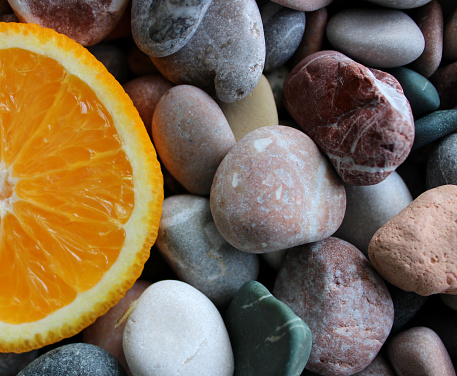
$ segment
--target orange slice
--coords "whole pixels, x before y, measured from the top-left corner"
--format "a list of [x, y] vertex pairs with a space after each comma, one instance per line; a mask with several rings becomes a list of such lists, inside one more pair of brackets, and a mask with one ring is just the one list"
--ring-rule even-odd
[[23, 352], [46, 345], [76, 334], [104, 313], [120, 299], [140, 275], [157, 235], [163, 197], [163, 179], [155, 151], [143, 123], [129, 98], [120, 85], [86, 49], [66, 36], [34, 24], [0, 23], [0, 352]]

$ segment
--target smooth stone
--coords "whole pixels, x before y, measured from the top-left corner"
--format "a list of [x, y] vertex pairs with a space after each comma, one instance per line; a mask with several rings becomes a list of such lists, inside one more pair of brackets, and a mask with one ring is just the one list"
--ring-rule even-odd
[[414, 123], [410, 106], [398, 81], [390, 74], [377, 70], [367, 68], [337, 51], [321, 51], [302, 60], [291, 72], [284, 86], [284, 102], [288, 112], [329, 158], [339, 175], [349, 185], [372, 185], [382, 181], [404, 162], [410, 152], [414, 136]]
[[208, 198], [191, 195], [174, 195], [166, 198], [163, 203], [161, 220], [155, 245], [180, 279], [196, 288], [204, 294], [218, 307], [225, 307], [243, 284], [249, 281], [257, 279], [259, 271], [259, 263], [258, 256], [238, 250], [227, 243], [218, 231], [212, 217]]
[[454, 109], [447, 110], [435, 111], [415, 121], [415, 139], [412, 147], [412, 151], [417, 150], [453, 132], [457, 129], [457, 110]]
[[302, 11], [309, 12], [317, 10], [327, 6], [334, 1], [332, 0], [271, 0], [274, 2], [286, 7], [297, 10]]
[[265, 60], [264, 73], [270, 72], [287, 62], [297, 49], [302, 39], [305, 29], [306, 19], [305, 12], [294, 10], [280, 5], [273, 2], [269, 2], [260, 9], [263, 25], [266, 47], [266, 56]]
[[66, 345], [55, 348], [43, 354], [32, 362], [20, 372], [16, 376], [118, 376], [127, 376], [127, 374], [120, 364], [110, 353], [98, 346], [85, 343], [71, 343]]
[[197, 0], [187, 1], [165, 0], [160, 1], [150, 0], [132, 0], [132, 7], [131, 23], [132, 27], [132, 35], [139, 48], [149, 56], [161, 57], [170, 55], [178, 51], [192, 38], [200, 24], [210, 5], [213, 0]]
[[346, 9], [337, 13], [329, 19], [326, 30], [327, 38], [334, 48], [362, 64], [379, 69], [403, 66], [415, 60], [423, 53], [425, 46], [424, 36], [415, 22], [404, 11], [383, 8], [365, 9]]
[[152, 284], [148, 281], [142, 280], [137, 280], [133, 286], [129, 289], [124, 297], [104, 315], [97, 318], [95, 322], [82, 331], [82, 341], [102, 348], [114, 356], [128, 374], [131, 375], [124, 354], [122, 345], [123, 331], [125, 326], [125, 322], [116, 327], [118, 321], [127, 310], [132, 302], [139, 298], [144, 290]]
[[426, 186], [428, 190], [439, 186], [450, 184], [457, 185], [457, 134], [453, 133], [442, 138], [430, 151], [427, 158], [426, 173]]
[[372, 362], [363, 370], [351, 376], [396, 376], [393, 369], [385, 355], [381, 350], [376, 356]]
[[16, 376], [18, 372], [24, 368], [30, 363], [37, 358], [39, 354], [39, 350], [32, 350], [32, 351], [21, 353], [0, 353], [0, 376]]
[[133, 43], [130, 48], [127, 54], [127, 57], [129, 68], [133, 75], [138, 77], [139, 76], [158, 74], [159, 72], [158, 70], [151, 60], [148, 55], [147, 55], [139, 49], [137, 45]]
[[457, 276], [455, 272], [457, 265], [457, 253], [449, 251], [457, 246], [457, 185], [445, 185], [424, 192], [402, 211], [391, 219], [376, 232], [370, 243], [368, 252], [370, 261], [382, 277], [390, 283], [406, 291], [412, 291], [424, 296], [441, 293], [457, 294]]
[[[267, 79], [273, 94], [274, 99], [278, 115], [284, 113], [285, 109], [282, 99], [283, 93], [283, 89], [284, 83], [290, 73], [290, 71], [286, 65], [282, 65], [282, 66], [270, 72], [265, 74], [266, 79]], [[277, 123], [279, 125], [279, 119]]]
[[121, 84], [125, 83], [128, 79], [130, 74], [128, 66], [128, 61], [124, 50], [120, 47], [113, 43], [109, 42], [102, 42], [88, 47], [88, 50], [99, 60], [116, 79]]
[[49, 0], [9, 0], [9, 3], [21, 22], [30, 23], [36, 23], [44, 27], [51, 28], [58, 32], [66, 35], [72, 39], [85, 46], [93, 45], [103, 40], [114, 28], [121, 18], [129, 2], [128, 0], [63, 0], [59, 1]]
[[266, 77], [262, 75], [257, 85], [252, 92], [245, 97], [235, 102], [231, 103], [218, 102], [218, 104], [224, 114], [237, 142], [248, 133], [261, 127], [273, 125], [278, 125], [279, 122], [277, 109], [273, 92], [269, 82]]
[[189, 85], [177, 85], [162, 95], [155, 108], [152, 121], [152, 133], [154, 145], [161, 160], [167, 169], [190, 193], [198, 195], [209, 195], [214, 175], [220, 163], [231, 148], [235, 145], [236, 141], [232, 131], [222, 111], [213, 98], [199, 88]]
[[457, 295], [452, 295], [440, 294], [440, 297], [444, 304], [448, 305], [447, 306], [455, 311], [457, 311]]
[[440, 103], [440, 99], [437, 90], [429, 80], [420, 74], [410, 69], [403, 67], [396, 68], [388, 69], [388, 73], [392, 74], [399, 82], [403, 89], [404, 93], [410, 104], [414, 117], [418, 118], [439, 109]]
[[440, 109], [451, 109], [457, 106], [457, 62], [441, 65], [431, 77], [429, 78], [430, 80], [437, 90], [440, 97]]
[[347, 241], [357, 247], [366, 256], [368, 256], [368, 247], [372, 237], [378, 229], [412, 202], [413, 199], [405, 183], [398, 173], [394, 171], [383, 181], [377, 184], [369, 186], [352, 186], [345, 183], [346, 196], [347, 202], [345, 215], [341, 225], [334, 235], [335, 236]]
[[267, 288], [257, 281], [250, 281], [242, 286], [232, 300], [224, 316], [227, 327], [232, 343], [236, 365], [235, 376], [276, 375], [274, 376], [298, 375], [302, 372], [308, 360], [312, 344], [312, 335], [306, 323], [301, 319], [285, 304], [274, 297]]
[[444, 28], [443, 57], [453, 62], [457, 60], [457, 7], [451, 14], [446, 17]]
[[433, 0], [425, 5], [412, 11], [410, 15], [422, 32], [425, 40], [425, 47], [423, 52], [420, 57], [411, 63], [409, 67], [416, 71], [420, 74], [427, 78], [433, 75], [436, 71], [441, 63], [443, 51], [443, 37], [444, 21], [442, 9], [438, 0]]
[[194, 35], [185, 46], [175, 53], [165, 57], [151, 57], [152, 61], [163, 75], [175, 84], [187, 84], [199, 87], [206, 92], [224, 102], [230, 103], [241, 99], [248, 95], [256, 86], [262, 74], [265, 61], [265, 41], [263, 27], [259, 9], [255, 0], [213, 0]]
[[412, 376], [422, 375], [439, 376], [455, 376], [456, 373], [448, 352], [440, 338], [432, 329], [425, 327], [415, 327], [404, 331], [396, 335], [390, 339], [387, 345], [387, 355], [397, 375]]
[[138, 77], [128, 81], [123, 86], [124, 89], [129, 96], [138, 111], [141, 118], [152, 141], [152, 119], [155, 108], [162, 95], [174, 86], [172, 83], [159, 74], [152, 74]]
[[393, 322], [394, 313], [391, 297], [383, 281], [373, 268], [365, 256], [355, 247], [346, 241], [334, 237], [330, 237], [322, 241], [297, 247], [288, 252], [277, 275], [273, 290], [273, 296], [287, 304], [311, 329], [313, 345], [306, 369], [322, 375], [330, 375], [349, 376], [366, 368], [375, 358], [388, 336]]
[[346, 201], [344, 187], [325, 157], [311, 139], [299, 130], [285, 126], [270, 126], [257, 129], [249, 133], [234, 146], [221, 163], [215, 175], [210, 196], [211, 211], [217, 228], [228, 243], [243, 251], [253, 253], [264, 253], [281, 250], [305, 243], [321, 240], [333, 234], [340, 225], [344, 215]]
[[163, 280], [153, 284], [145, 290], [138, 300], [135, 307], [128, 317], [124, 331], [123, 343], [124, 351], [130, 370], [134, 376], [147, 376], [151, 375], [160, 376], [176, 375], [221, 376], [232, 376], [234, 371], [234, 358], [229, 336], [223, 320], [219, 312], [212, 302], [202, 293], [190, 285], [180, 281], [172, 280]]
[[365, 0], [372, 3], [386, 7], [388, 7], [398, 9], [408, 9], [420, 7], [430, 2], [432, 0]]

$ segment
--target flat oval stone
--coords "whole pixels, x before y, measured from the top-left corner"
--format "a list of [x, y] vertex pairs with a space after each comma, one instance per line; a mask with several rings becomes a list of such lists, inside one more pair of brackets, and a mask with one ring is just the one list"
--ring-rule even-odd
[[432, 375], [455, 376], [456, 373], [449, 354], [440, 338], [432, 329], [425, 327], [414, 327], [398, 334], [389, 340], [387, 347], [387, 354], [396, 374], [408, 376], [419, 375]]
[[218, 102], [218, 103], [226, 118], [235, 137], [237, 142], [248, 133], [256, 129], [261, 127], [279, 124], [278, 113], [273, 92], [269, 82], [266, 77], [262, 75], [257, 85], [251, 93], [238, 101], [231, 103]]
[[286, 7], [297, 10], [302, 11], [308, 12], [317, 10], [327, 6], [334, 1], [332, 0], [271, 0], [274, 2]]
[[[371, 9], [347, 9], [339, 12], [329, 19], [326, 30], [327, 36], [329, 41], [335, 49], [347, 55], [362, 64], [376, 68], [391, 68], [405, 65], [412, 62], [420, 56], [424, 50], [425, 46], [424, 36], [415, 22], [405, 13], [399, 10], [379, 8]], [[386, 23], [390, 27], [385, 27]]]
[[430, 2], [432, 0], [365, 0], [372, 3], [383, 6], [398, 9], [408, 9], [420, 7]]
[[299, 130], [285, 126], [269, 126], [257, 129], [249, 133], [234, 146], [221, 163], [215, 175], [210, 196], [211, 210], [216, 226], [224, 238], [235, 247], [246, 252], [257, 253], [267, 253], [326, 238], [336, 231], [340, 224], [344, 215], [346, 199], [343, 185], [324, 156], [308, 136]]
[[21, 22], [32, 23], [36, 23], [44, 27], [52, 28], [58, 32], [64, 34], [85, 46], [93, 45], [101, 41], [109, 34], [119, 21], [127, 7], [129, 0], [63, 0], [58, 2], [51, 0], [9, 0], [9, 3]]
[[0, 375], [5, 376], [15, 376], [24, 368], [30, 363], [37, 358], [39, 354], [39, 350], [33, 350], [28, 352], [20, 353], [0, 353]]
[[182, 1], [164, 0], [160, 1], [150, 0], [132, 0], [132, 35], [136, 43], [141, 50], [150, 56], [160, 57], [170, 55], [180, 50], [190, 39], [194, 34], [199, 26], [210, 5], [213, 0], [200, 0]]
[[62, 375], [69, 376], [127, 376], [126, 372], [117, 360], [109, 353], [101, 347], [85, 343], [71, 343], [66, 345], [55, 348], [43, 354], [32, 362], [20, 372], [16, 376], [58, 376]]
[[221, 307], [227, 306], [240, 287], [248, 281], [257, 279], [259, 268], [258, 256], [238, 250], [226, 242], [217, 229], [212, 217], [208, 198], [190, 195], [175, 195], [166, 198], [163, 203], [161, 220], [155, 245], [180, 279], [196, 288], [208, 297], [216, 306]]
[[413, 199], [405, 183], [398, 173], [395, 171], [383, 181], [377, 184], [368, 186], [353, 186], [345, 184], [346, 195], [347, 199], [346, 210], [343, 222], [334, 235], [335, 236], [347, 241], [357, 247], [366, 256], [368, 256], [368, 247], [372, 237], [378, 229], [412, 202]]
[[269, 2], [260, 9], [264, 31], [266, 47], [266, 53], [264, 73], [270, 72], [284, 64], [294, 54], [300, 43], [304, 34], [306, 21], [305, 12], [294, 10], [280, 5], [273, 2]]
[[388, 336], [392, 325], [394, 312], [391, 298], [385, 285], [367, 259], [357, 248], [343, 240], [334, 237], [330, 237], [322, 241], [293, 248], [287, 254], [277, 275], [272, 294], [286, 304], [310, 327], [313, 345], [306, 369], [322, 375], [332, 375], [349, 376], [366, 368], [375, 358]]
[[209, 194], [213, 178], [219, 164], [230, 149], [234, 146], [236, 141], [232, 131], [223, 113], [218, 105], [209, 95], [199, 88], [188, 85], [179, 85], [172, 88], [162, 95], [154, 111], [152, 122], [152, 134], [155, 147], [161, 160], [169, 172], [191, 193], [198, 195], [205, 195]]
[[426, 174], [426, 186], [428, 190], [442, 185], [451, 184], [457, 185], [457, 133], [452, 133], [438, 141], [438, 142], [430, 151], [427, 157]]
[[417, 150], [449, 134], [457, 129], [457, 109], [452, 109], [448, 110], [435, 111], [415, 121], [415, 137], [412, 150]]
[[326, 154], [342, 179], [347, 183], [353, 185], [371, 185], [381, 182], [404, 161], [410, 152], [414, 137], [414, 129], [413, 116], [408, 102], [398, 81], [388, 73], [366, 67], [336, 51], [321, 51], [302, 60], [291, 72], [284, 85], [284, 103], [290, 114], [301, 127]]
[[298, 375], [302, 372], [308, 360], [312, 343], [312, 335], [306, 323], [301, 319], [285, 304], [274, 297], [265, 286], [256, 281], [250, 281], [242, 286], [232, 300], [225, 314], [225, 320], [232, 343], [236, 366], [236, 375], [273, 375], [277, 376]]
[[185, 46], [173, 54], [165, 57], [151, 57], [152, 61], [163, 75], [175, 84], [187, 84], [197, 86], [209, 94], [224, 102], [234, 102], [241, 99], [250, 93], [256, 86], [262, 74], [265, 61], [265, 41], [262, 22], [259, 9], [255, 0], [233, 0], [229, 2], [225, 0], [213, 0], [195, 33]]
[[170, 280], [163, 280], [153, 284], [140, 296], [136, 306], [128, 317], [124, 331], [123, 344], [126, 359], [132, 374], [136, 376], [151, 375], [173, 375], [232, 376], [234, 371], [234, 361], [232, 349], [228, 333], [223, 320], [218, 310], [206, 296], [190, 285], [180, 281]]
[[402, 211], [391, 219], [376, 232], [370, 243], [368, 252], [370, 261], [383, 278], [392, 284], [406, 291], [413, 291], [424, 296], [440, 293], [457, 294], [457, 288], [457, 253], [449, 251], [457, 246], [457, 185], [445, 185], [424, 192]]

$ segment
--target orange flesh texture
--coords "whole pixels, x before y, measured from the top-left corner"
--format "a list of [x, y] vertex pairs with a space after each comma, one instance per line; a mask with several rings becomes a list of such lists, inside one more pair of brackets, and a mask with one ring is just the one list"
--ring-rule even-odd
[[19, 324], [38, 320], [71, 303], [80, 292], [86, 291], [95, 285], [116, 260], [123, 246], [125, 238], [124, 224], [128, 221], [134, 207], [134, 191], [131, 165], [124, 151], [111, 117], [88, 85], [77, 77], [69, 73], [55, 60], [23, 49], [12, 48], [0, 50], [0, 222], [0, 322]]

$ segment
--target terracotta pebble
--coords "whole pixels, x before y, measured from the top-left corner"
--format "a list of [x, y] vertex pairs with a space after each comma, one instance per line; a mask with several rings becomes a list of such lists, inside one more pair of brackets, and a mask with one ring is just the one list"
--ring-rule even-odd
[[311, 354], [305, 368], [322, 375], [349, 376], [366, 368], [373, 360], [388, 337], [393, 321], [394, 314], [392, 300], [384, 283], [363, 254], [353, 245], [335, 237], [330, 237], [322, 241], [297, 247], [288, 251], [277, 275], [272, 293], [275, 297], [288, 305], [309, 327], [313, 336]]
[[215, 175], [210, 196], [211, 211], [217, 228], [228, 243], [241, 250], [253, 253], [267, 253], [326, 238], [336, 231], [343, 218], [346, 202], [343, 184], [312, 140], [302, 132], [293, 128], [279, 125], [259, 128], [249, 133], [234, 146], [221, 163]]
[[291, 8], [296, 10], [308, 12], [317, 10], [326, 6], [333, 2], [333, 0], [271, 0], [283, 6]]
[[226, 118], [232, 130], [236, 140], [238, 141], [248, 133], [256, 129], [261, 127], [279, 124], [278, 113], [273, 92], [269, 82], [266, 77], [262, 75], [257, 85], [251, 93], [238, 101], [231, 103], [218, 102], [218, 103]]
[[372, 185], [382, 181], [404, 162], [410, 151], [414, 140], [414, 122], [410, 106], [398, 81], [388, 73], [365, 67], [337, 51], [321, 51], [302, 60], [291, 72], [284, 85], [284, 103], [290, 114], [301, 127], [326, 154], [342, 179], [347, 183], [353, 185]]
[[209, 195], [214, 175], [219, 164], [227, 153], [234, 145], [236, 141], [232, 131], [223, 113], [218, 105], [209, 95], [199, 88], [188, 85], [179, 85], [172, 88], [162, 95], [154, 111], [152, 123], [152, 133], [154, 145], [161, 160], [169, 172], [191, 193], [198, 195]]
[[397, 375], [408, 376], [426, 375], [429, 376], [455, 376], [456, 373], [448, 352], [440, 338], [432, 329], [425, 327], [414, 327], [398, 334], [391, 338], [387, 344], [387, 355]]
[[440, 293], [457, 294], [457, 254], [451, 251], [457, 246], [457, 185], [444, 185], [424, 192], [402, 211], [391, 219], [376, 232], [370, 243], [368, 252], [370, 260], [376, 269], [387, 281], [400, 288], [407, 291], [413, 291], [423, 296]]

